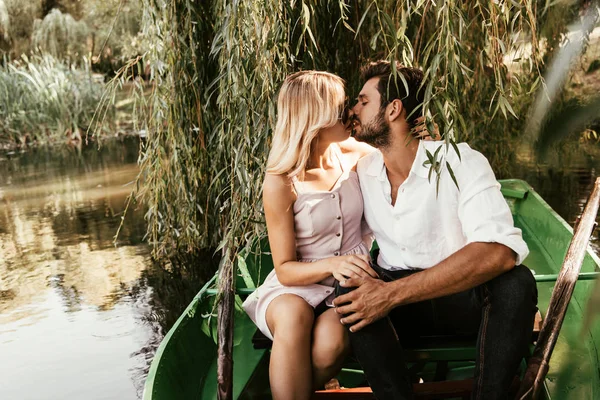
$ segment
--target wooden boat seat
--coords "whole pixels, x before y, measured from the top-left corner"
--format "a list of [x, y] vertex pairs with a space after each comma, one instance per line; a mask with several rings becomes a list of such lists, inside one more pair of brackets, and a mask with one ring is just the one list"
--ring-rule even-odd
[[[427, 363], [432, 362], [436, 364], [434, 381], [414, 384], [413, 389], [416, 399], [423, 400], [428, 400], [454, 398], [469, 399], [474, 381], [469, 379], [449, 381], [445, 380], [448, 372], [448, 363], [455, 361], [473, 361], [475, 357], [475, 337], [455, 336], [430, 336], [421, 338], [404, 349], [407, 361], [415, 364], [408, 370], [421, 367]], [[370, 387], [357, 387], [357, 388], [325, 390], [315, 392], [313, 399], [320, 400], [342, 399], [347, 400], [360, 400], [375, 399]], [[271, 348], [272, 342], [258, 330], [254, 334], [252, 341], [255, 348], [260, 349]], [[532, 335], [532, 344], [537, 340], [542, 324], [542, 316], [538, 310], [535, 317]], [[519, 378], [515, 376], [511, 389], [516, 394], [520, 384]], [[351, 355], [349, 361], [360, 367]]]
[[[451, 361], [470, 360], [474, 359], [474, 351], [475, 341], [476, 337], [472, 336], [429, 336], [420, 338], [417, 342], [412, 343], [411, 346], [406, 348], [408, 361], [429, 360], [444, 360]], [[255, 349], [270, 349], [273, 342], [257, 329], [251, 340]], [[539, 311], [535, 315], [534, 325], [532, 333], [532, 344], [537, 340], [542, 324], [542, 317]], [[469, 356], [471, 352], [473, 355]]]

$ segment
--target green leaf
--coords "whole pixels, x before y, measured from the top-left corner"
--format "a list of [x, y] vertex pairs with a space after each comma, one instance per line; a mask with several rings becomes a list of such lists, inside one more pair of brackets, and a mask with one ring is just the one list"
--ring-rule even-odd
[[431, 164], [434, 164], [435, 160], [434, 156], [432, 155], [430, 151], [426, 149], [426, 153], [427, 157]]
[[371, 7], [375, 2], [374, 0], [373, 2], [371, 2], [363, 14], [361, 19], [356, 30], [356, 33], [354, 39], [356, 39], [364, 21]]
[[452, 139], [451, 138], [450, 143], [458, 156], [460, 161], [462, 161], [460, 152], [458, 148], [457, 143]]
[[437, 157], [439, 153], [443, 146], [441, 144], [436, 150], [434, 153], [433, 157], [435, 161], [437, 161]]
[[504, 98], [505, 104], [506, 107], [511, 114], [517, 119], [518, 119], [518, 117], [512, 107], [508, 99]]
[[428, 177], [428, 181], [430, 184], [431, 180], [431, 177], [434, 170], [434, 169], [433, 165], [432, 165], [429, 170]]
[[448, 162], [446, 162], [446, 165], [449, 173], [453, 181], [457, 188], [457, 189], [461, 190], [460, 189], [458, 184], [454, 173], [453, 170]]
[[246, 263], [245, 258], [238, 254], [237, 256], [238, 268], [239, 272], [242, 277], [247, 288], [254, 288], [256, 287], [254, 281], [253, 283], [252, 277], [249, 271]]

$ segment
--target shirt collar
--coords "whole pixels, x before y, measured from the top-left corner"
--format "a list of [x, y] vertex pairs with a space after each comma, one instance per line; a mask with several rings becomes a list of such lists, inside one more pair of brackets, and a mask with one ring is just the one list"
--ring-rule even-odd
[[423, 140], [420, 140], [415, 159], [411, 168], [410, 174], [411, 173], [423, 178], [428, 178], [429, 174], [430, 166], [429, 164], [424, 166], [424, 162], [428, 160], [427, 153], [427, 149], [433, 154], [438, 147], [445, 145], [441, 142], [437, 142], [431, 141], [427, 142]]
[[367, 169], [367, 174], [371, 176], [376, 177], [381, 181], [385, 181], [387, 179], [385, 165], [384, 165], [382, 153], [378, 150], [376, 150], [374, 155]]
[[[424, 141], [420, 139], [415, 159], [411, 168], [410, 174], [414, 174], [423, 178], [428, 178], [429, 170], [430, 166], [428, 165], [423, 166], [423, 163], [428, 160], [426, 151], [429, 146], [425, 145]], [[383, 154], [379, 151], [377, 151], [368, 167], [367, 174], [371, 176], [376, 177], [381, 181], [385, 181], [387, 178], [386, 170], [383, 159]], [[433, 153], [437, 147], [437, 145], [434, 150], [429, 149], [429, 151]], [[438, 143], [439, 145], [443, 145], [443, 143], [437, 142], [430, 142], [433, 143]]]

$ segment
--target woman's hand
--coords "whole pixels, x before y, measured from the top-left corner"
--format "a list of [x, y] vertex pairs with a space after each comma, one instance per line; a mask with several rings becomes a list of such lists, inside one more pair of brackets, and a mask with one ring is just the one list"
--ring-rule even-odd
[[356, 255], [350, 255], [334, 257], [328, 259], [329, 269], [330, 273], [334, 276], [335, 279], [341, 282], [349, 278], [371, 277], [376, 279], [379, 278], [376, 272], [369, 266], [369, 255], [358, 254]]
[[415, 122], [416, 122], [415, 126], [412, 130], [413, 136], [425, 140], [432, 140], [436, 141], [441, 139], [439, 132], [439, 128], [435, 122], [431, 121], [432, 125], [428, 128], [426, 120], [424, 117], [418, 117]]

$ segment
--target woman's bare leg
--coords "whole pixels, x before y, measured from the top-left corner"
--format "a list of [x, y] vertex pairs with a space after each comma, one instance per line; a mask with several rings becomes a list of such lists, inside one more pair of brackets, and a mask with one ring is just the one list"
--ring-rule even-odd
[[320, 388], [338, 373], [349, 350], [350, 345], [347, 330], [340, 322], [340, 317], [332, 307], [326, 311], [316, 319], [313, 330], [313, 341], [311, 351], [312, 356], [313, 378], [314, 389]]
[[267, 308], [266, 317], [267, 323], [274, 339], [271, 351], [269, 372], [272, 397], [276, 400], [300, 400], [308, 399], [312, 396], [311, 336], [314, 320], [314, 309], [301, 297], [291, 294], [285, 294], [274, 299]]

